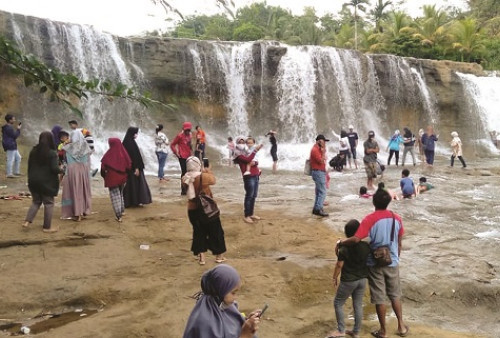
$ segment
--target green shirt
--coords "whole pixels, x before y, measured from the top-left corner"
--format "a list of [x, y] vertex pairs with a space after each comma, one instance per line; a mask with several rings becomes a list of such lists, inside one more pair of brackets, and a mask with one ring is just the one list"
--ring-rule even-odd
[[367, 259], [370, 252], [370, 247], [368, 243], [362, 241], [351, 246], [341, 246], [339, 249], [338, 260], [344, 262], [341, 273], [341, 277], [340, 280], [346, 282], [356, 281], [357, 280], [368, 277], [368, 272]]

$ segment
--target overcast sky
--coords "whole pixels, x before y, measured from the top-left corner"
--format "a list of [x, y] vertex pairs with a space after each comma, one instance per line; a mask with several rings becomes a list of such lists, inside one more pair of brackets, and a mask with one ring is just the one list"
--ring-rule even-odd
[[[59, 21], [92, 25], [101, 30], [123, 36], [138, 34], [144, 31], [158, 29], [166, 26], [166, 15], [161, 7], [153, 5], [151, 0], [0, 0], [0, 10], [46, 18]], [[314, 7], [319, 15], [329, 12], [337, 13], [346, 0], [267, 0], [268, 4], [290, 9], [295, 14], [301, 14], [304, 6]], [[216, 6], [216, 0], [166, 0], [185, 15], [194, 14], [214, 14], [223, 11]], [[423, 5], [439, 3], [438, 7], [452, 5], [465, 8], [465, 0], [406, 0], [406, 11], [414, 17], [422, 13], [420, 9]], [[236, 6], [240, 7], [258, 0], [234, 0]], [[375, 0], [370, 1], [375, 4]]]

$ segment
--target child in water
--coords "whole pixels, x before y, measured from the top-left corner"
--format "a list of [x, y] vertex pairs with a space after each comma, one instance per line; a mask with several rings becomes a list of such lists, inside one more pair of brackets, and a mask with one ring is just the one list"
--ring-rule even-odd
[[403, 197], [409, 199], [413, 197], [411, 196], [416, 196], [415, 188], [413, 180], [409, 177], [410, 172], [408, 169], [404, 169], [403, 171], [402, 169], [402, 178], [400, 181], [400, 185]]
[[419, 185], [417, 187], [417, 194], [419, 194], [434, 188], [434, 187], [432, 184], [428, 183], [426, 177], [420, 177], [419, 181]]
[[362, 186], [361, 186], [359, 190], [359, 197], [362, 198], [368, 199], [372, 197], [372, 195], [368, 193], [367, 188], [368, 187]]

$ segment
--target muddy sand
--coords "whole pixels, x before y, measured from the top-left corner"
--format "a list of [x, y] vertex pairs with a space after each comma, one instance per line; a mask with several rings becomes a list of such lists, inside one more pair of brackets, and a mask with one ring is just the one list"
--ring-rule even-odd
[[[41, 337], [180, 337], [195, 301], [190, 297], [199, 290], [201, 273], [217, 265], [209, 253], [206, 266], [199, 266], [190, 251], [191, 229], [186, 213], [186, 202], [179, 194], [177, 173], [172, 173], [172, 180], [161, 185], [152, 177], [148, 177], [155, 202], [142, 208], [127, 209], [123, 224], [116, 223], [107, 194], [100, 178], [93, 180], [93, 212], [83, 221], [60, 220], [60, 205], [56, 204], [53, 226], [60, 226], [60, 232], [48, 234], [41, 232], [42, 210], [28, 230], [21, 227], [31, 199], [0, 200], [0, 273], [1, 283], [0, 304], [0, 337], [19, 332], [21, 324], [29, 326], [33, 335]], [[345, 196], [337, 191], [335, 183], [340, 178], [334, 175], [328, 197], [330, 218], [322, 219], [310, 216], [314, 187], [309, 177], [295, 173], [272, 175], [266, 170], [261, 180], [260, 195], [256, 209], [262, 220], [251, 226], [242, 221], [243, 186], [237, 169], [219, 168], [217, 174], [219, 180], [213, 191], [222, 211], [221, 217], [226, 237], [228, 262], [241, 273], [243, 284], [239, 298], [240, 310], [249, 312], [268, 303], [270, 307], [260, 327], [259, 337], [323, 337], [336, 327], [332, 302], [335, 292], [331, 280], [335, 261], [334, 244], [347, 220], [356, 215], [359, 219], [372, 210], [371, 201], [353, 200], [346, 204], [342, 202]], [[403, 215], [407, 231], [401, 264], [404, 314], [413, 337], [495, 337], [491, 330], [499, 322], [489, 303], [472, 304], [469, 297], [459, 297], [428, 286], [441, 282], [423, 273], [421, 279], [411, 267], [418, 255], [415, 244], [419, 237], [417, 219]], [[361, 335], [367, 337], [378, 328], [374, 307], [369, 303], [368, 287], [365, 297], [365, 315]], [[25, 177], [14, 180], [1, 179], [1, 195], [14, 195], [27, 190]], [[472, 310], [475, 317], [493, 324], [482, 331], [467, 322]], [[346, 172], [343, 180], [364, 182], [363, 170]], [[390, 311], [389, 336], [395, 337], [397, 328], [394, 317]], [[346, 309], [348, 329], [353, 324], [350, 300]], [[465, 277], [469, 270], [468, 266], [459, 266], [456, 273]], [[149, 250], [139, 249], [142, 244], [149, 244]]]

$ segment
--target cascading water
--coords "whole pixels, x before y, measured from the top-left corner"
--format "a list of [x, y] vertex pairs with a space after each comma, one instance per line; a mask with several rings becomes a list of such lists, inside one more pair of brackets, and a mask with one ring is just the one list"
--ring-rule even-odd
[[495, 76], [485, 77], [479, 77], [469, 74], [465, 74], [457, 73], [457, 74], [463, 83], [467, 97], [468, 95], [469, 108], [471, 112], [475, 112], [480, 118], [480, 120], [483, 138], [477, 141], [485, 145], [493, 152], [498, 152], [498, 150], [491, 141], [492, 136], [496, 138], [499, 133], [500, 135], [500, 115], [499, 111], [500, 103], [500, 78]]
[[[55, 67], [64, 72], [73, 73], [85, 80], [95, 78], [108, 79], [115, 82], [119, 82], [131, 88], [135, 84], [144, 80], [140, 78], [133, 78], [129, 70], [130, 62], [125, 62], [121, 55], [115, 38], [109, 34], [97, 31], [90, 27], [77, 25], [56, 23], [49, 21], [35, 19], [35, 24], [20, 26], [14, 19], [11, 22], [15, 43], [26, 52], [32, 53], [39, 58], [48, 60], [48, 64]], [[152, 124], [140, 104], [129, 102], [111, 102], [97, 95], [89, 95], [88, 99], [81, 102], [81, 109], [85, 119], [80, 125], [90, 130], [95, 138], [95, 152], [92, 157], [92, 167], [98, 167], [100, 159], [108, 147], [106, 140], [110, 137], [122, 138], [128, 126], [146, 127], [152, 130]], [[51, 108], [44, 103], [42, 108], [44, 117], [42, 121], [35, 119], [36, 113], [25, 117], [28, 130], [32, 130], [34, 135], [43, 130], [50, 130], [54, 124], [60, 124], [66, 129], [68, 119], [74, 119], [75, 115], [50, 113]], [[151, 136], [145, 133], [139, 135], [137, 140], [149, 165], [146, 170], [152, 171], [155, 165], [154, 143]], [[135, 69], [134, 74], [142, 74]], [[30, 105], [30, 110], [37, 109]], [[137, 121], [141, 121], [141, 125], [137, 125]]]
[[220, 68], [224, 71], [228, 96], [226, 104], [228, 115], [227, 121], [232, 134], [237, 135], [248, 135], [250, 131], [248, 119], [247, 103], [248, 93], [250, 90], [247, 85], [253, 77], [253, 68], [252, 43], [246, 43], [229, 46], [220, 44], [215, 45], [215, 51]]
[[[225, 140], [227, 136], [252, 135], [260, 142], [268, 142], [262, 137], [270, 128], [278, 131], [280, 169], [298, 170], [307, 156], [317, 134], [322, 133], [331, 138], [352, 123], [362, 139], [368, 130], [374, 130], [382, 147], [394, 128], [402, 127], [398, 115], [401, 109], [417, 119], [439, 124], [440, 113], [436, 95], [426, 84], [426, 75], [417, 62], [389, 55], [364, 55], [355, 51], [315, 46], [297, 47], [271, 42], [232, 43], [228, 42], [186, 41], [184, 49], [168, 54], [170, 45], [160, 40], [155, 41], [121, 40], [84, 26], [56, 23], [40, 19], [18, 20], [12, 15], [11, 33], [21, 49], [45, 59], [47, 63], [64, 71], [76, 73], [84, 79], [96, 77], [106, 78], [132, 86], [146, 83], [154, 74], [143, 76], [142, 59], [152, 56], [152, 46], [166, 50], [165, 55], [174, 55], [178, 64], [176, 76], [186, 80], [179, 94], [197, 96], [193, 110], [179, 111], [174, 119], [193, 119], [206, 127], [209, 147], [217, 149], [225, 156]], [[93, 132], [96, 139], [97, 159], [107, 147], [105, 140], [111, 136], [122, 137], [128, 125], [150, 128], [149, 133], [141, 133], [138, 140], [145, 154], [150, 172], [155, 168], [156, 162], [152, 145], [153, 125], [143, 108], [129, 102], [108, 102], [92, 96], [83, 106], [85, 121], [81, 124]], [[57, 123], [64, 124], [75, 116], [49, 113], [55, 105], [39, 99], [26, 106], [39, 118], [31, 121], [33, 135]], [[489, 96], [476, 84], [464, 85], [473, 99], [478, 99], [477, 108], [489, 101]], [[492, 125], [496, 121], [492, 116], [484, 119], [482, 130], [500, 129]], [[202, 111], [204, 103], [210, 104], [216, 114], [206, 118]], [[271, 159], [269, 155], [259, 154], [262, 167], [271, 167]], [[335, 139], [330, 144], [331, 155], [336, 151], [338, 144]], [[178, 127], [173, 121], [169, 132]], [[172, 167], [178, 168], [173, 160]]]
[[414, 76], [416, 84], [419, 90], [420, 96], [423, 102], [424, 108], [428, 114], [430, 119], [429, 123], [430, 122], [435, 126], [438, 122], [438, 117], [439, 115], [437, 111], [435, 100], [432, 98], [428, 88], [419, 70], [412, 67], [411, 70]]

